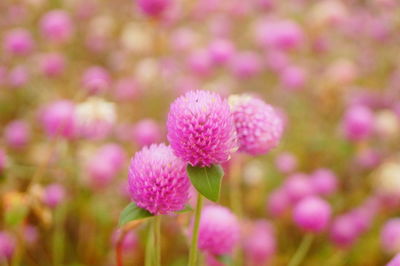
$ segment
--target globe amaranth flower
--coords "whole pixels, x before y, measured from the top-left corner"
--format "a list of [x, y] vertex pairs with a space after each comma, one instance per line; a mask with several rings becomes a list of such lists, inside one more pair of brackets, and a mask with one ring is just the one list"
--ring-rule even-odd
[[75, 104], [68, 100], [60, 100], [49, 104], [44, 109], [42, 113], [41, 120], [43, 124], [44, 129], [49, 136], [55, 136], [59, 135], [69, 139], [76, 136], [76, 128], [75, 109]]
[[222, 163], [230, 159], [231, 154], [236, 151], [237, 147], [236, 133], [233, 120], [228, 103], [217, 94], [212, 92], [197, 90], [199, 91], [191, 91], [180, 97], [172, 104], [168, 115], [167, 126], [168, 132], [167, 137], [175, 154], [190, 165], [203, 167]]
[[183, 209], [189, 197], [189, 188], [190, 184], [186, 171], [186, 165], [182, 160], [175, 156], [171, 148], [163, 144], [154, 144], [149, 147], [144, 147], [141, 151], [137, 152], [131, 161], [128, 177], [130, 194], [132, 199], [138, 206], [147, 210], [151, 213], [156, 215], [161, 214], [168, 214]]
[[209, 252], [215, 255], [230, 254], [238, 242], [240, 234], [240, 227], [237, 218], [232, 214], [230, 210], [224, 207], [215, 205], [207, 206], [202, 210], [199, 231], [199, 247], [201, 250]]
[[4, 231], [0, 231], [0, 261], [3, 261], [7, 259], [11, 258], [15, 250], [16, 242], [15, 238], [11, 235], [8, 233]]
[[295, 222], [297, 226], [306, 231], [313, 232], [320, 232], [324, 230], [327, 226], [330, 220], [331, 214], [331, 208], [329, 204], [323, 200], [317, 197], [312, 196], [304, 199], [297, 204], [294, 209], [293, 213], [293, 217]]
[[66, 11], [59, 9], [61, 10], [54, 10], [50, 11], [43, 16], [40, 21], [40, 29], [43, 36], [47, 40], [57, 43], [64, 43], [71, 39], [73, 32], [73, 23], [69, 15]]
[[30, 129], [28, 125], [25, 121], [21, 120], [15, 120], [13, 121], [7, 125], [4, 131], [4, 137], [7, 144], [11, 147], [16, 149], [23, 148], [28, 143], [30, 136]]
[[283, 130], [283, 121], [273, 107], [265, 103], [261, 100], [247, 95], [231, 95], [229, 99], [239, 142], [239, 151], [245, 152], [254, 155], [264, 154], [279, 144]]
[[381, 232], [381, 244], [384, 250], [385, 251], [389, 253], [395, 253], [400, 252], [400, 218], [393, 218], [395, 219], [390, 219], [383, 227], [382, 231]]
[[272, 225], [268, 221], [260, 220], [253, 225], [251, 232], [247, 236], [244, 244], [244, 248], [247, 260], [252, 263], [249, 265], [266, 265], [268, 261], [272, 258], [276, 251], [276, 241], [274, 231]]

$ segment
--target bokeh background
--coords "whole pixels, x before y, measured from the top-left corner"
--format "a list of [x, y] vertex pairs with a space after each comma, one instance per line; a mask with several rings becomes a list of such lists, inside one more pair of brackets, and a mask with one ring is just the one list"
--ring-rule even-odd
[[[262, 219], [270, 224], [266, 261], [256, 265], [286, 265], [301, 241], [303, 234], [293, 223], [291, 209], [294, 203], [279, 193], [289, 185], [301, 196], [308, 194], [318, 173], [330, 177], [332, 189], [322, 196], [332, 205], [333, 217], [329, 229], [316, 236], [303, 265], [384, 265], [400, 248], [400, 222], [394, 227], [390, 241], [381, 238], [382, 227], [399, 214], [400, 178], [400, 160], [398, 156], [400, 125], [400, 2], [396, 0], [197, 0], [85, 0], [1, 0], [0, 5], [0, 194], [0, 256], [12, 265], [115, 265], [115, 245], [119, 213], [130, 201], [127, 191], [127, 171], [130, 157], [141, 147], [166, 140], [165, 122], [170, 103], [186, 91], [200, 89], [215, 91], [225, 97], [239, 93], [250, 93], [275, 106], [285, 121], [285, 129], [280, 145], [265, 156], [244, 157], [240, 171], [241, 204], [243, 209], [243, 244], [247, 242], [253, 224]], [[190, 214], [162, 218], [162, 265], [186, 265], [188, 247], [186, 235]], [[126, 265], [143, 265], [146, 224], [129, 232], [124, 241], [124, 258]], [[229, 174], [224, 179], [221, 204], [230, 207]], [[244, 261], [251, 263], [248, 253], [244, 252]]]

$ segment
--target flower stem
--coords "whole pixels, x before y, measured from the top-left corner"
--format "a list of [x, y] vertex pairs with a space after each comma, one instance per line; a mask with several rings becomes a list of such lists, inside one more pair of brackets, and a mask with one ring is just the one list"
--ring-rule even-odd
[[[238, 217], [239, 221], [242, 222], [243, 216], [242, 196], [241, 185], [241, 176], [242, 156], [238, 155], [232, 159], [232, 166], [230, 172], [229, 178], [230, 192], [230, 205], [234, 214]], [[234, 251], [234, 258], [237, 266], [243, 265], [243, 252], [240, 244]]]
[[195, 266], [196, 264], [198, 252], [198, 245], [199, 231], [199, 227], [201, 215], [201, 211], [203, 204], [203, 199], [202, 194], [198, 193], [197, 203], [196, 207], [195, 218], [193, 228], [192, 237], [192, 241], [190, 249], [189, 260], [189, 266]]
[[290, 261], [288, 265], [289, 266], [298, 266], [304, 259], [310, 247], [313, 240], [313, 236], [312, 234], [308, 234], [304, 236], [296, 252]]
[[153, 218], [153, 233], [154, 237], [155, 255], [155, 264], [156, 266], [160, 266], [161, 264], [161, 234], [160, 230], [161, 226], [161, 216], [158, 215]]
[[154, 264], [153, 261], [153, 250], [154, 244], [153, 239], [154, 241], [153, 234], [153, 228], [152, 224], [149, 224], [148, 229], [146, 243], [145, 262], [145, 266], [151, 266]]

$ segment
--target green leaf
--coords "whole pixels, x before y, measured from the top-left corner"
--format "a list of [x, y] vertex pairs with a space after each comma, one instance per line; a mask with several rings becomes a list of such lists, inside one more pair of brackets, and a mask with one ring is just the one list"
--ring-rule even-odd
[[120, 216], [119, 221], [119, 227], [123, 226], [127, 223], [136, 220], [147, 218], [153, 216], [150, 212], [137, 206], [134, 202], [132, 202], [126, 207], [125, 207]]
[[11, 226], [16, 226], [21, 224], [28, 214], [28, 208], [25, 206], [21, 206], [23, 205], [19, 206], [16, 206], [11, 209], [5, 213], [5, 221], [6, 225]]
[[187, 172], [191, 182], [198, 192], [208, 199], [215, 202], [219, 200], [221, 184], [224, 173], [222, 167], [218, 165], [213, 165], [210, 167], [195, 167], [188, 165], [187, 168]]
[[189, 205], [187, 205], [181, 210], [175, 212], [179, 213], [183, 213], [191, 211], [193, 211], [193, 208]]

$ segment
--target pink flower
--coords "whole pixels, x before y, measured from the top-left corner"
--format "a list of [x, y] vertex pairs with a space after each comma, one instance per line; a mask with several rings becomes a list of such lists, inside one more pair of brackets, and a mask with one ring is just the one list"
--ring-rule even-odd
[[288, 195], [284, 189], [277, 189], [271, 193], [268, 199], [267, 206], [268, 212], [274, 217], [278, 217], [283, 215], [289, 208], [291, 203]]
[[297, 166], [297, 159], [293, 154], [286, 152], [287, 153], [282, 153], [277, 156], [275, 162], [275, 164], [278, 170], [283, 173], [289, 173], [295, 170]]
[[237, 78], [242, 79], [248, 79], [253, 77], [257, 75], [261, 72], [262, 68], [262, 63], [260, 59], [259, 55], [254, 52], [247, 51], [245, 52], [237, 53], [230, 61], [230, 65], [229, 65], [232, 72]]
[[357, 228], [357, 226], [352, 217], [348, 215], [341, 215], [336, 218], [333, 222], [330, 231], [330, 238], [332, 242], [336, 245], [340, 247], [345, 248], [352, 245], [355, 242], [359, 235]]
[[161, 141], [161, 129], [158, 123], [155, 121], [151, 119], [143, 119], [136, 124], [133, 129], [133, 138], [136, 143], [141, 147], [150, 145]]
[[93, 66], [88, 68], [87, 68], [85, 72], [83, 73], [82, 82], [82, 86], [87, 89], [90, 93], [95, 94], [97, 94], [105, 91], [109, 89], [111, 85], [111, 78], [107, 70], [102, 67], [98, 66]]
[[250, 234], [246, 238], [244, 244], [244, 248], [246, 255], [247, 261], [249, 261], [251, 265], [266, 265], [266, 264], [276, 252], [276, 241], [272, 226], [269, 222], [262, 220], [258, 220], [254, 225]]
[[3, 42], [5, 52], [10, 53], [16, 55], [25, 56], [31, 53], [34, 47], [34, 41], [32, 37], [30, 32], [28, 30], [21, 28], [17, 28], [9, 31], [5, 33], [4, 38], [4, 44]]
[[75, 109], [75, 105], [71, 101], [67, 100], [61, 100], [48, 104], [44, 109], [42, 113], [41, 120], [43, 124], [44, 129], [49, 136], [56, 136], [58, 135], [70, 139], [76, 136], [76, 132]]
[[167, 9], [169, 7], [173, 4], [171, 0], [138, 0], [136, 3], [141, 11], [148, 16], [157, 17], [161, 16]]
[[64, 187], [60, 184], [58, 184], [54, 183], [54, 184], [49, 185], [45, 188], [43, 202], [52, 208], [54, 208], [64, 201], [65, 195], [65, 191]]
[[343, 119], [343, 127], [346, 138], [353, 141], [362, 140], [370, 136], [372, 132], [373, 128], [374, 118], [373, 113], [367, 107], [359, 105], [355, 105], [350, 107], [346, 112]]
[[135, 154], [131, 162], [128, 176], [130, 191], [132, 199], [139, 207], [143, 208], [156, 215], [163, 214], [168, 214], [183, 209], [188, 200], [190, 183], [186, 171], [186, 164], [172, 153], [172, 149], [164, 144], [154, 144], [149, 147], [145, 147]]
[[63, 73], [65, 69], [65, 59], [63, 55], [64, 54], [56, 53], [50, 53], [43, 55], [40, 62], [40, 67], [43, 74], [48, 77], [57, 77], [63, 74]]
[[217, 255], [227, 254], [231, 253], [236, 244], [238, 243], [240, 235], [240, 227], [236, 217], [230, 212], [230, 210], [221, 206], [214, 205], [210, 206], [207, 206], [203, 209], [200, 221], [199, 236], [199, 248], [204, 251]]
[[258, 155], [266, 153], [279, 144], [283, 130], [283, 121], [273, 107], [267, 104], [261, 100], [247, 95], [234, 95], [229, 97], [229, 103], [230, 103], [236, 129], [237, 135], [239, 142], [239, 151], [245, 152], [254, 155]]
[[73, 34], [73, 24], [71, 19], [69, 15], [66, 11], [62, 10], [52, 10], [45, 14], [40, 21], [40, 27], [43, 37], [50, 41], [57, 43], [64, 43], [70, 40]]
[[14, 237], [10, 234], [9, 233], [4, 231], [0, 231], [0, 261], [6, 260], [10, 258], [11, 258], [15, 250], [16, 245], [16, 241]]
[[396, 253], [400, 252], [400, 218], [395, 218], [388, 221], [387, 221], [383, 228], [381, 232], [381, 243], [382, 247], [386, 252], [391, 253]]
[[8, 145], [13, 148], [20, 149], [18, 148], [23, 148], [28, 142], [30, 138], [30, 130], [27, 123], [25, 121], [21, 120], [14, 120], [13, 122], [9, 123], [5, 129], [4, 133], [4, 137]]
[[233, 43], [230, 41], [226, 39], [216, 39], [209, 45], [208, 49], [210, 56], [211, 59], [214, 64], [220, 65], [225, 63], [229, 61], [232, 57], [235, 52], [235, 48]]
[[10, 87], [15, 88], [20, 88], [24, 86], [28, 83], [30, 76], [28, 69], [23, 65], [17, 65], [9, 71], [8, 76], [8, 83]]
[[167, 137], [175, 154], [183, 160], [193, 166], [199, 166], [203, 167], [222, 163], [230, 159], [231, 154], [237, 149], [236, 137], [233, 119], [227, 101], [222, 99], [218, 94], [212, 92], [200, 91], [191, 91], [175, 100], [172, 104], [168, 115], [167, 126], [168, 132]]
[[324, 196], [333, 194], [337, 189], [337, 178], [331, 170], [322, 168], [317, 170], [312, 174], [311, 178], [311, 182], [315, 192], [320, 195]]
[[320, 232], [326, 229], [330, 220], [331, 214], [331, 208], [329, 204], [323, 200], [317, 197], [311, 196], [313, 197], [308, 197], [300, 201], [294, 208], [293, 213], [293, 217], [295, 222], [297, 226], [306, 231], [315, 232]]
[[296, 203], [306, 197], [310, 196], [314, 194], [314, 190], [310, 179], [307, 175], [301, 173], [297, 173], [291, 175], [286, 179], [284, 184], [284, 188], [289, 198], [292, 203]]

